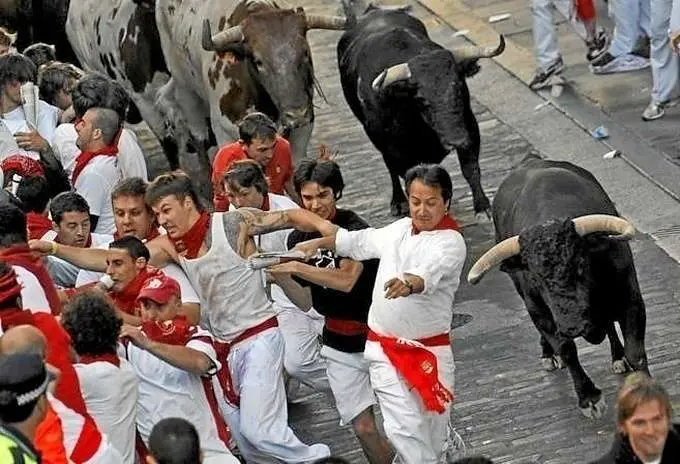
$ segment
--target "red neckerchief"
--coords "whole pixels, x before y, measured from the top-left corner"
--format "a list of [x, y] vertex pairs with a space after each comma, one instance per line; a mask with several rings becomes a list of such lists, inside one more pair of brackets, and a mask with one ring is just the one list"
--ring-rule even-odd
[[[447, 213], [442, 219], [432, 230], [451, 230], [460, 231], [460, 227], [458, 223]], [[412, 235], [418, 235], [421, 231], [417, 228], [415, 224], [412, 224]]]
[[41, 239], [46, 233], [52, 230], [52, 222], [47, 216], [33, 212], [26, 213], [26, 215], [28, 234], [30, 240], [36, 239], [37, 240]]
[[264, 197], [261, 208], [259, 208], [263, 211], [269, 211], [270, 209], [270, 202], [268, 194], [265, 194]]
[[114, 302], [117, 308], [126, 313], [132, 315], [136, 315], [136, 310], [138, 306], [136, 302], [138, 296], [145, 281], [160, 271], [147, 265], [143, 270], [139, 272], [135, 278], [123, 289], [119, 292], [108, 291], [108, 294]]
[[72, 175], [72, 185], [75, 185], [78, 178], [84, 169], [90, 162], [93, 159], [98, 156], [106, 156], [115, 157], [118, 153], [118, 148], [117, 144], [108, 145], [97, 151], [91, 152], [84, 151], [80, 153], [76, 159], [74, 169]]
[[107, 362], [117, 367], [120, 367], [120, 358], [114, 353], [104, 353], [102, 354], [90, 355], [84, 354], [79, 356], [79, 362], [83, 364], [91, 364], [95, 362]]
[[148, 338], [154, 341], [171, 345], [185, 345], [197, 331], [196, 326], [192, 325], [184, 315], [178, 315], [172, 320], [160, 322], [158, 321], [147, 321], [142, 323], [142, 330]]
[[208, 232], [210, 224], [210, 213], [203, 211], [198, 219], [185, 234], [178, 238], [174, 238], [169, 235], [167, 236], [173, 244], [178, 253], [188, 259], [194, 259], [196, 258]]
[[[42, 288], [47, 298], [52, 315], [59, 315], [62, 309], [62, 305], [56, 288], [45, 266], [39, 256], [32, 252], [27, 245], [16, 245], [0, 250], [0, 260], [5, 261], [7, 264], [22, 267], [35, 276]], [[25, 308], [28, 309], [45, 309], [43, 308]]]
[[[161, 235], [159, 230], [157, 226], [154, 224], [152, 224], [146, 236], [143, 240], [144, 241], [148, 242], [156, 238]], [[118, 239], [125, 237], [122, 235], [116, 230], [114, 234], [114, 240], [120, 240]]]
[[21, 325], [29, 325], [33, 326], [33, 314], [28, 310], [24, 310], [17, 307], [13, 307], [11, 308], [6, 308], [0, 311], [0, 326], [1, 328], [0, 333], [3, 333], [13, 327]]

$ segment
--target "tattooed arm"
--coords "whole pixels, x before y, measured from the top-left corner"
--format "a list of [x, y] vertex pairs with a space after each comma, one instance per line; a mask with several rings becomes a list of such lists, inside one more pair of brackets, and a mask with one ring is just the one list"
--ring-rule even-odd
[[338, 227], [314, 214], [303, 209], [280, 210], [267, 212], [251, 208], [240, 208], [223, 215], [223, 223], [226, 237], [230, 245], [241, 256], [245, 258], [254, 252], [253, 236], [267, 233], [283, 229], [294, 228], [307, 232], [316, 231], [329, 236], [334, 235]]

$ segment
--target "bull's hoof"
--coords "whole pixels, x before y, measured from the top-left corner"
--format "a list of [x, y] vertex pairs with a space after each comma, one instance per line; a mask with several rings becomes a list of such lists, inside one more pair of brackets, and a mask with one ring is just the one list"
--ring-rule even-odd
[[393, 202], [390, 206], [390, 212], [392, 216], [397, 217], [403, 217], [408, 215], [409, 211], [408, 202], [404, 201], [399, 203]]
[[564, 369], [565, 365], [560, 356], [556, 355], [551, 356], [553, 357], [541, 358], [541, 363], [544, 369], [549, 372], [558, 369]]
[[622, 358], [624, 359], [614, 361], [612, 364], [612, 369], [613, 373], [618, 374], [624, 374], [633, 370], [625, 358]]
[[590, 419], [600, 419], [605, 413], [607, 408], [606, 403], [602, 395], [595, 403], [592, 399], [587, 402], [585, 407], [579, 407], [580, 411], [586, 417]]
[[475, 213], [475, 221], [479, 224], [488, 224], [492, 222], [492, 218], [491, 211], [489, 210], [486, 210]]

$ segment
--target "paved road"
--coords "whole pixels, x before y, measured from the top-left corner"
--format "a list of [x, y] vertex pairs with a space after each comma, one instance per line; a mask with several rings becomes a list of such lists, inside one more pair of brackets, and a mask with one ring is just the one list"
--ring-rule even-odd
[[[485, 454], [502, 463], [563, 463], [586, 462], [607, 450], [613, 429], [612, 407], [602, 420], [587, 420], [577, 411], [571, 382], [566, 372], [547, 373], [541, 370], [537, 335], [507, 277], [495, 270], [476, 288], [463, 283], [457, 295], [454, 322], [454, 353], [457, 361], [456, 402], [452, 416], [454, 424], [468, 447], [468, 454]], [[608, 147], [589, 138], [580, 127], [551, 105], [535, 109], [544, 101], [494, 62], [483, 62], [481, 73], [469, 82], [474, 97], [474, 110], [480, 122], [483, 149], [481, 161], [484, 188], [491, 197], [512, 166], [533, 150], [546, 156], [575, 162], [591, 170], [610, 193], [622, 213], [642, 231], [674, 237], [673, 224], [680, 224], [678, 203], [621, 160], [604, 161], [601, 157]], [[391, 191], [389, 179], [381, 159], [350, 112], [342, 97], [335, 61], [335, 48], [340, 32], [314, 31], [309, 33], [318, 78], [329, 102], [317, 98], [317, 120], [312, 145], [325, 141], [342, 152], [338, 157], [347, 185], [342, 205], [356, 210], [375, 227], [390, 223], [388, 205]], [[670, 390], [675, 401], [680, 399], [678, 348], [680, 344], [680, 314], [676, 295], [680, 276], [680, 269], [648, 234], [643, 234], [632, 244], [644, 297], [648, 306], [647, 346], [651, 370]], [[327, 442], [335, 453], [357, 463], [365, 461], [350, 430], [338, 426], [339, 419], [327, 397], [305, 391], [305, 402], [290, 407], [290, 421], [303, 439]], [[455, 157], [449, 157], [444, 164], [454, 178], [454, 212], [462, 223], [469, 253], [467, 267], [492, 244], [492, 225], [474, 223], [470, 192], [460, 173]], [[582, 362], [611, 405], [621, 378], [611, 373], [608, 346], [579, 345]], [[424, 20], [434, 39], [447, 46], [461, 43], [447, 24], [414, 2], [414, 14]], [[337, 13], [339, 4], [330, 0], [319, 0], [305, 8], [312, 13]]]

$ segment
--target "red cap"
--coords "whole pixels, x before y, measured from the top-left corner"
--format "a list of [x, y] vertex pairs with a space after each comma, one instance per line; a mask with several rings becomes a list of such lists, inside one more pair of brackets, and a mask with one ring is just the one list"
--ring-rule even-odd
[[151, 277], [145, 281], [138, 295], [137, 300], [149, 299], [161, 305], [168, 303], [173, 295], [180, 298], [181, 296], [180, 286], [176, 280], [164, 274], [160, 273]]

